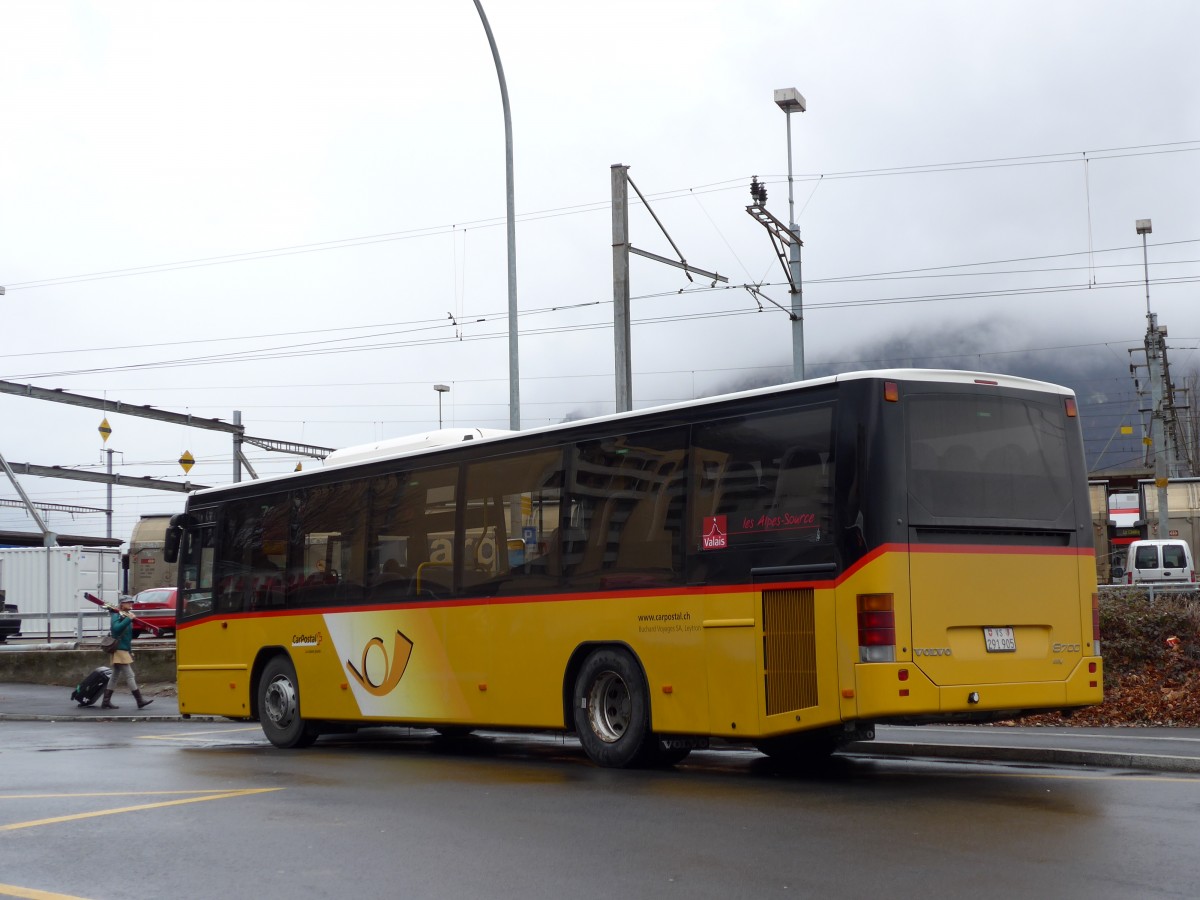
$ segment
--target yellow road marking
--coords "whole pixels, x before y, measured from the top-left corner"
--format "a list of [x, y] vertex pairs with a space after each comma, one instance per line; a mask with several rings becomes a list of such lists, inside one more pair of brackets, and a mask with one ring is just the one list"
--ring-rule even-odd
[[[105, 810], [99, 810], [0, 826], [0, 832], [12, 831], [26, 828], [116, 814], [222, 799], [237, 798], [281, 790], [281, 788], [267, 788], [263, 789], [248, 789], [209, 794], [205, 796], [194, 796], [186, 799], [172, 800]], [[67, 795], [71, 796], [87, 796], [85, 795]], [[150, 792], [153, 795], [160, 792]]]
[[196, 737], [202, 737], [217, 734], [226, 734], [244, 732], [261, 732], [261, 726], [255, 725], [253, 726], [213, 730], [184, 732], [168, 735], [141, 735], [140, 740], [163, 740], [167, 741], [178, 740], [186, 740]]
[[29, 889], [10, 885], [0, 884], [0, 895], [21, 898], [28, 900], [83, 900], [73, 895], [68, 895], [51, 892]]
[[[145, 791], [139, 792], [123, 791], [101, 792], [76, 792], [33, 794], [0, 794], [0, 800], [58, 799], [67, 798], [94, 797], [119, 797], [174, 796], [194, 796], [206, 794], [221, 795], [228, 794], [230, 789], [195, 789], [191, 790], [163, 791]], [[260, 789], [264, 790], [280, 790], [278, 789]]]

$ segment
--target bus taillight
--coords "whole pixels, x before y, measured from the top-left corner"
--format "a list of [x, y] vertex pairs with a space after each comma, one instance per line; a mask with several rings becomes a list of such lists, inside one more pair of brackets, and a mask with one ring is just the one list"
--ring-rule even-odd
[[1071, 418], [1076, 418], [1078, 414], [1077, 405], [1076, 401], [1074, 397], [1067, 397], [1065, 400], [1065, 405], [1066, 415]]
[[894, 594], [857, 594], [858, 636], [861, 662], [894, 662], [896, 637], [894, 605]]
[[1099, 610], [1099, 593], [1092, 593], [1092, 621], [1093, 643], [1093, 654], [1097, 656], [1101, 655], [1100, 613]]

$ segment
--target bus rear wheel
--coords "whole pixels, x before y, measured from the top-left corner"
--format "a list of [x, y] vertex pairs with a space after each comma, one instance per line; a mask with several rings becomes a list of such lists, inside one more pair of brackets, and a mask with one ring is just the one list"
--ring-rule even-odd
[[654, 738], [649, 729], [649, 707], [645, 679], [638, 664], [628, 652], [613, 647], [593, 651], [586, 659], [576, 679], [573, 694], [574, 724], [585, 753], [598, 765], [619, 768], [640, 764]]
[[265, 735], [275, 746], [286, 749], [308, 747], [316, 740], [317, 734], [300, 715], [300, 698], [297, 678], [293, 664], [286, 656], [275, 656], [265, 667], [259, 686], [258, 706], [260, 722]]

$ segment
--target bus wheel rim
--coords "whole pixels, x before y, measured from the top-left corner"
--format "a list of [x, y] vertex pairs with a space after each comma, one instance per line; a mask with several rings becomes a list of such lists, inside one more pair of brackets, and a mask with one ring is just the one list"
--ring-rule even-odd
[[623, 679], [616, 672], [605, 672], [596, 678], [588, 695], [588, 716], [591, 727], [596, 736], [606, 743], [615, 743], [623, 737], [628, 729], [632, 716], [632, 700], [628, 687]]
[[298, 712], [298, 706], [295, 688], [291, 681], [285, 677], [278, 677], [271, 682], [266, 692], [265, 701], [265, 706], [267, 714], [272, 723], [281, 728], [286, 727], [293, 721]]

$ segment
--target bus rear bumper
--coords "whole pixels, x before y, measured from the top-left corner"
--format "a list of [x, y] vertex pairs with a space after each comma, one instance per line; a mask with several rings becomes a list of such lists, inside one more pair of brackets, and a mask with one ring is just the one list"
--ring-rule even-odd
[[855, 666], [854, 701], [843, 700], [843, 717], [875, 720], [913, 718], [931, 721], [943, 716], [954, 720], [962, 717], [997, 718], [1007, 713], [1080, 708], [1103, 702], [1103, 667], [1100, 657], [1084, 657], [1065, 679], [1054, 681], [939, 685], [934, 683], [912, 663], [866, 663]]

